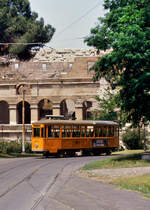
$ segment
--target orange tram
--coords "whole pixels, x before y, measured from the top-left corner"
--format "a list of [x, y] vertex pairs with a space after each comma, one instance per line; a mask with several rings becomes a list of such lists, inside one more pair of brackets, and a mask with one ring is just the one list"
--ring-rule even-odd
[[39, 152], [46, 156], [52, 155], [61, 156], [59, 157], [68, 156], [75, 156], [76, 152], [80, 152], [84, 155], [89, 155], [91, 154], [96, 155], [100, 155], [101, 153], [105, 153], [108, 155], [119, 147], [119, 132], [118, 123], [111, 121], [100, 121], [84, 120], [80, 121], [74, 120], [63, 120], [49, 119], [45, 119], [32, 123], [32, 152]]

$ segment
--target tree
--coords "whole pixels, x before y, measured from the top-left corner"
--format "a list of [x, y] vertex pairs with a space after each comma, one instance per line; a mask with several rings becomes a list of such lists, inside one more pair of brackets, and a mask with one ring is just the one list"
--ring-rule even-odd
[[99, 109], [94, 110], [92, 114], [92, 118], [94, 119], [101, 120], [107, 120], [118, 121], [120, 127], [123, 127], [127, 121], [125, 113], [121, 110], [118, 102], [118, 93], [113, 93], [112, 91], [105, 89], [104, 93], [104, 97], [100, 98], [99, 96], [96, 96], [96, 100], [98, 101], [99, 105]]
[[98, 60], [98, 62], [92, 67], [95, 71], [94, 79], [97, 80], [102, 77], [103, 77], [110, 82], [112, 88], [115, 89], [119, 87], [119, 101], [121, 110], [125, 112], [128, 120], [130, 120], [133, 124], [137, 124], [141, 122], [145, 122], [150, 119], [150, 50], [150, 4], [149, 0], [104, 0], [104, 7], [108, 12], [104, 18], [99, 18], [99, 22], [97, 26], [91, 30], [91, 35], [84, 40], [90, 46], [96, 47], [98, 51], [110, 49], [112, 51]]
[[105, 97], [100, 98], [99, 96], [96, 96], [96, 100], [98, 101], [99, 105], [99, 110], [94, 110], [93, 115], [94, 115], [96, 119], [103, 120], [116, 120], [118, 119], [117, 110], [116, 112], [117, 105], [116, 103], [117, 95], [115, 95], [109, 91], [107, 90], [105, 90], [104, 95], [105, 93]]
[[[43, 18], [38, 19], [38, 15], [36, 12], [32, 12], [30, 6], [30, 4], [28, 0], [0, 0], [0, 42], [5, 44], [0, 44], [0, 54], [3, 55], [9, 55], [7, 54], [19, 56], [17, 57], [25, 59], [29, 57], [30, 57], [30, 50], [34, 47], [42, 47], [44, 43], [46, 43], [50, 41], [55, 31], [55, 29], [50, 25], [44, 25], [44, 21]], [[24, 43], [21, 45], [17, 43], [19, 43]], [[27, 44], [29, 43], [36, 43], [34, 44]], [[10, 45], [9, 43], [15, 43]]]

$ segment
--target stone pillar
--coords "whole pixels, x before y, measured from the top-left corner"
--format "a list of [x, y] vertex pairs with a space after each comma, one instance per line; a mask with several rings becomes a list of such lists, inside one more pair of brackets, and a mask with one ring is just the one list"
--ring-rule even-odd
[[82, 120], [83, 118], [83, 105], [81, 104], [76, 104], [75, 107], [75, 112], [76, 120]]
[[16, 104], [9, 104], [9, 119], [10, 123], [8, 124], [12, 125], [16, 125], [17, 123], [17, 113]]
[[56, 103], [58, 104], [53, 104], [53, 115], [57, 115], [56, 116], [60, 115], [60, 104]]
[[31, 123], [35, 121], [38, 121], [38, 105], [36, 104], [32, 104], [30, 105], [31, 113]]

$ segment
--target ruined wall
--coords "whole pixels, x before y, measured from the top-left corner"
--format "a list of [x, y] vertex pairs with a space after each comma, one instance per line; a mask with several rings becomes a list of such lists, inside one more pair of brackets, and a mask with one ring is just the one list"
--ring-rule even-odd
[[[11, 59], [9, 65], [0, 65], [0, 108], [7, 111], [7, 120], [4, 119], [5, 113], [0, 118], [0, 122], [3, 127], [3, 135], [9, 131], [5, 127], [4, 121], [8, 121], [9, 126], [19, 126], [22, 122], [22, 93], [19, 92], [19, 89], [22, 85], [29, 90], [25, 92], [26, 116], [27, 120], [26, 121], [28, 124], [39, 119], [39, 116], [43, 116], [44, 113], [51, 113], [55, 115], [60, 114], [62, 103], [62, 101], [66, 101], [71, 100], [70, 110], [67, 109], [68, 113], [73, 112], [77, 119], [82, 119], [86, 116], [89, 116], [90, 111], [98, 106], [95, 97], [99, 92], [101, 94], [100, 88], [103, 89], [103, 81], [101, 84], [98, 82], [94, 83], [92, 78], [93, 76], [93, 72], [88, 72], [91, 67], [104, 53], [97, 55], [95, 50], [92, 49], [88, 50], [72, 50], [74, 49], [61, 50], [43, 49], [36, 53], [35, 57], [28, 62], [21, 62], [15, 59]], [[43, 101], [51, 102], [51, 110], [41, 112]], [[21, 132], [15, 131], [15, 132], [10, 129], [14, 137], [17, 135], [21, 136]], [[90, 106], [86, 105], [90, 103]]]
[[94, 63], [97, 60], [98, 56], [95, 50], [68, 50], [59, 50], [41, 49], [35, 56], [35, 57], [28, 62], [21, 62], [15, 59], [10, 60], [10, 64], [8, 66], [6, 65], [1, 65], [0, 68], [0, 80], [4, 81], [13, 80], [48, 80], [62, 77], [63, 78], [79, 78], [90, 77], [91, 75], [92, 74], [88, 72], [88, 70]]

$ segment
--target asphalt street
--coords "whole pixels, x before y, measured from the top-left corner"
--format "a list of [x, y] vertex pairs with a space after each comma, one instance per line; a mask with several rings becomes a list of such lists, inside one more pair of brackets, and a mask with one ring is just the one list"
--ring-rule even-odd
[[64, 158], [41, 158], [37, 157], [30, 158], [4, 159], [0, 159], [0, 210], [71, 210], [150, 210], [150, 199], [141, 198], [141, 194], [131, 191], [121, 190], [112, 185], [107, 184], [89, 179], [77, 176], [75, 172], [86, 163], [94, 160], [106, 158], [104, 155], [99, 157], [86, 157]]

